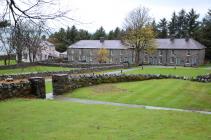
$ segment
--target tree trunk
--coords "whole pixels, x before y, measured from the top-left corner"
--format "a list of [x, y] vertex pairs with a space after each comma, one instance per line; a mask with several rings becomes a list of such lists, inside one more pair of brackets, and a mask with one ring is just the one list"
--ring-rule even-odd
[[141, 64], [139, 62], [140, 51], [139, 50], [135, 50], [135, 64], [137, 65]]
[[22, 51], [19, 49], [17, 49], [17, 62], [18, 64], [22, 62]]

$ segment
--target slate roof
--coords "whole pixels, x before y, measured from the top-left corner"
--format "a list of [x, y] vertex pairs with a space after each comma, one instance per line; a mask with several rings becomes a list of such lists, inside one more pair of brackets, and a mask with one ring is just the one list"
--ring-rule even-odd
[[[193, 49], [197, 50], [198, 49], [202, 49], [206, 48], [205, 46], [196, 41], [192, 39], [189, 39], [189, 41], [187, 41], [184, 39], [175, 39], [172, 41], [169, 39], [157, 39], [155, 40], [158, 49]], [[104, 43], [101, 43], [100, 40], [81, 40], [70, 46], [69, 48], [99, 48], [116, 49], [126, 49], [130, 48], [129, 46], [125, 45], [119, 40], [105, 40]]]

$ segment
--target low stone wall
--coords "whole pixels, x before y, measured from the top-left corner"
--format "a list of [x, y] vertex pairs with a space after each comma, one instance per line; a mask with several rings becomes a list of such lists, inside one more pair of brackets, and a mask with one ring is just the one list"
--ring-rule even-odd
[[46, 97], [45, 86], [45, 79], [40, 77], [32, 77], [28, 80], [22, 81], [12, 81], [0, 83], [0, 100], [2, 100], [15, 97], [22, 97], [39, 98], [44, 98]]
[[72, 74], [76, 74], [89, 73], [96, 72], [104, 70], [113, 69], [122, 69], [126, 67], [122, 65], [114, 65], [116, 66], [111, 66], [95, 67], [87, 68], [75, 69], [67, 71], [63, 71], [51, 72], [38, 72], [22, 74], [13, 74], [7, 75], [9, 74], [4, 75], [0, 75], [0, 81], [3, 80], [8, 79], [6, 78], [21, 79], [28, 79], [30, 77], [48, 77], [53, 75], [54, 74], [68, 74], [68, 75]]
[[0, 70], [11, 69], [19, 68], [23, 68], [31, 66], [35, 66], [39, 64], [35, 63], [22, 63], [20, 64], [6, 65], [0, 65]]
[[93, 67], [91, 68], [104, 67], [109, 67], [107, 66], [113, 67], [117, 67], [119, 66], [124, 67], [122, 66], [128, 67], [128, 64], [124, 63], [126, 64], [97, 64], [99, 63], [95, 64], [81, 63], [58, 63], [49, 61], [48, 63], [48, 61], [46, 62], [42, 61], [44, 62], [37, 62], [37, 64], [45, 66], [59, 66], [63, 67], [78, 68], [89, 68]]
[[200, 75], [195, 78], [194, 81], [203, 82], [211, 82], [211, 74], [206, 74], [208, 75]]
[[124, 75], [126, 74], [118, 75], [112, 75], [83, 75], [72, 77], [68, 77], [68, 75], [64, 74], [58, 74], [52, 76], [53, 90], [53, 94], [55, 95], [59, 95], [71, 90], [76, 89], [82, 87], [90, 86], [105, 83], [112, 83], [123, 82], [140, 81], [154, 79], [175, 79], [192, 80], [185, 77], [180, 76], [164, 75], [145, 75], [141, 74], [135, 75]]

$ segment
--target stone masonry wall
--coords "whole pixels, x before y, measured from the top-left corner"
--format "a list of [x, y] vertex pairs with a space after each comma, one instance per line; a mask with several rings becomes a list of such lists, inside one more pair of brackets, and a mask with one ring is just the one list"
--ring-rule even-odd
[[52, 76], [54, 74], [76, 74], [96, 72], [104, 70], [113, 69], [115, 69], [124, 68], [128, 66], [120, 65], [114, 65], [116, 66], [111, 66], [95, 67], [87, 68], [75, 69], [67, 71], [63, 71], [51, 72], [37, 72], [24, 74], [20, 74], [0, 75], [0, 81], [3, 80], [4, 80], [9, 77], [9, 78], [18, 79], [27, 79], [31, 77], [45, 77]]
[[188, 80], [200, 82], [211, 82], [211, 74], [202, 76], [198, 76], [195, 78], [189, 78], [181, 76], [165, 75], [159, 75], [161, 74], [153, 75], [149, 74], [143, 75], [145, 74], [131, 75], [127, 75], [123, 74], [117, 75], [119, 74], [109, 75], [82, 75], [75, 77], [77, 76], [69, 76], [65, 74], [58, 74], [52, 76], [53, 92], [54, 95], [60, 95], [64, 93], [81, 87], [85, 87], [99, 84], [106, 83], [128, 82], [135, 81], [139, 81], [155, 79], [175, 79]]
[[44, 78], [38, 77], [32, 77], [28, 80], [20, 81], [10, 81], [8, 82], [6, 81], [2, 83], [0, 83], [0, 100], [2, 100], [15, 97], [22, 97], [39, 98], [44, 98], [46, 97], [45, 88], [45, 82]]

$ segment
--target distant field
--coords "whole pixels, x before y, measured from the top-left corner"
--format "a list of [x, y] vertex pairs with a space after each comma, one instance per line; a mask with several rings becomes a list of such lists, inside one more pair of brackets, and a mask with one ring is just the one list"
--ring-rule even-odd
[[172, 68], [164, 68], [148, 67], [144, 67], [143, 71], [141, 68], [135, 69], [131, 71], [126, 72], [126, 74], [166, 74], [166, 75], [168, 74], [181, 76], [194, 77], [198, 75], [203, 75], [209, 73], [211, 73], [211, 69], [197, 68], [191, 68], [177, 67], [176, 69]]
[[150, 110], [134, 108], [120, 107], [115, 107], [107, 105], [85, 105], [77, 103], [53, 101], [39, 100], [14, 99], [0, 102], [0, 112], [1, 116], [0, 123], [0, 139], [3, 140], [73, 140], [140, 140], [138, 139], [147, 140], [210, 140], [211, 136], [211, 115], [205, 115], [197, 113], [193, 113], [169, 111]]
[[180, 80], [168, 79], [164, 79], [162, 80], [150, 80], [146, 81], [130, 82], [110, 84], [105, 84], [88, 87], [81, 88], [77, 89], [70, 93], [65, 95], [69, 97], [89, 99], [123, 103], [147, 105], [164, 107], [181, 108], [185, 109], [206, 110], [211, 111], [211, 83], [203, 83]]
[[58, 71], [67, 71], [73, 69], [73, 68], [56, 67], [47, 66], [29, 66], [31, 67], [21, 68], [12, 69], [4, 70], [0, 70], [0, 74], [15, 74], [22, 73], [37, 72], [43, 72]]
[[[10, 65], [16, 64], [16, 60], [10, 60]], [[0, 60], [0, 65], [4, 65], [4, 60]], [[7, 60], [7, 62], [8, 62], [8, 61]]]

